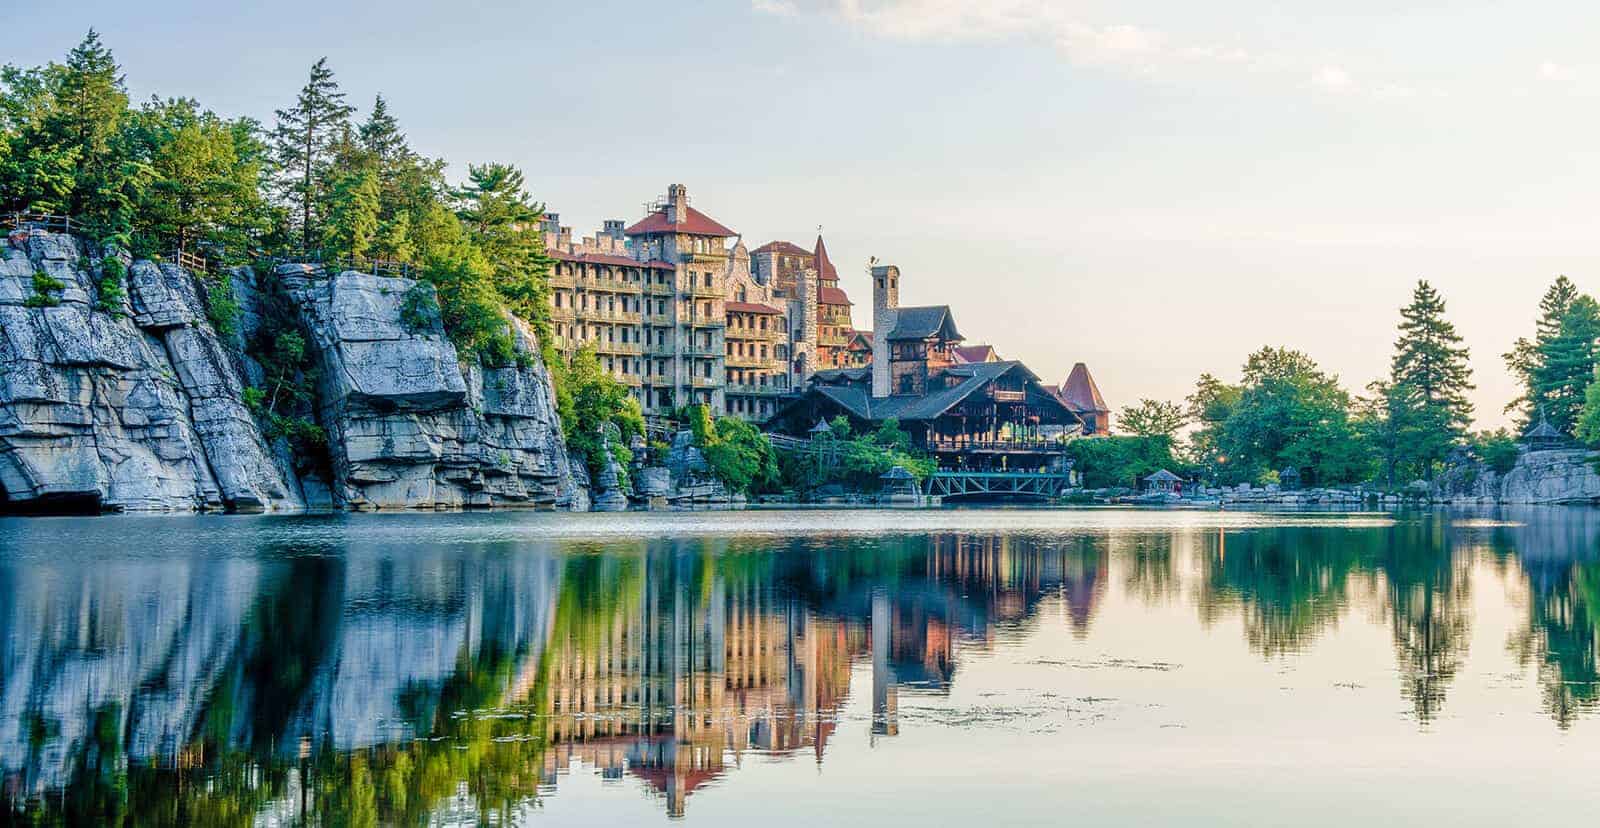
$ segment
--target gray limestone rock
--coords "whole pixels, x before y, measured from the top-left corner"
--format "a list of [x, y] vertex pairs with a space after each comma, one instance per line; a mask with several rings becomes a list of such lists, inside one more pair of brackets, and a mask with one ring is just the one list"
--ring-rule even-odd
[[510, 320], [519, 357], [518, 365], [497, 368], [463, 365], [436, 317], [413, 330], [401, 317], [407, 292], [432, 288], [411, 280], [347, 272], [331, 277], [295, 264], [277, 270], [311, 335], [322, 373], [320, 421], [328, 432], [335, 479], [333, 487], [340, 504], [349, 509], [468, 508], [515, 506], [586, 509], [589, 505], [584, 486], [567, 454], [548, 376], [532, 333], [517, 320]]

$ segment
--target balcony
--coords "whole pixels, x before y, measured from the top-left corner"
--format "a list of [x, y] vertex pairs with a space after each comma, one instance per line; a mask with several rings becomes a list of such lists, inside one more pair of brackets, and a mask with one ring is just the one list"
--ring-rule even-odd
[[727, 394], [732, 395], [759, 396], [773, 397], [780, 396], [789, 390], [775, 385], [757, 385], [728, 383], [725, 387]]
[[997, 440], [959, 437], [935, 437], [922, 441], [922, 448], [928, 452], [951, 453], [1058, 453], [1064, 451], [1064, 444], [1059, 440], [1036, 438], [1002, 438]]
[[732, 368], [749, 368], [778, 370], [782, 367], [782, 363], [774, 358], [745, 355], [725, 355], [725, 366]]
[[575, 312], [573, 308], [569, 306], [551, 307], [551, 318], [555, 321], [572, 321], [575, 317]]
[[725, 351], [721, 348], [716, 347], [688, 346], [681, 351], [682, 356], [689, 358], [695, 358], [716, 359], [725, 357]]
[[643, 353], [642, 344], [631, 342], [626, 343], [620, 342], [595, 342], [595, 349], [596, 353], [604, 354], [639, 355]]
[[685, 297], [689, 297], [701, 299], [716, 299], [720, 300], [725, 299], [724, 290], [719, 286], [714, 286], [708, 287], [700, 283], [683, 288], [682, 292]]
[[726, 326], [726, 338], [733, 340], [762, 341], [766, 342], [785, 341], [787, 337], [782, 329], [770, 329], [763, 330], [746, 327]]
[[723, 379], [714, 377], [710, 378], [701, 376], [698, 376], [689, 378], [689, 387], [699, 389], [713, 389], [725, 387], [725, 383]]
[[578, 310], [579, 317], [588, 322], [636, 325], [641, 323], [641, 313], [622, 311], [591, 309]]

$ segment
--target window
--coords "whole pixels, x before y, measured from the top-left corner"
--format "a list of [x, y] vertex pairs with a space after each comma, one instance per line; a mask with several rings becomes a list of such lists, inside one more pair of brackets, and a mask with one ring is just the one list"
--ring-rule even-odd
[[909, 394], [914, 392], [914, 387], [915, 379], [913, 375], [909, 374], [903, 374], [900, 379], [900, 392]]

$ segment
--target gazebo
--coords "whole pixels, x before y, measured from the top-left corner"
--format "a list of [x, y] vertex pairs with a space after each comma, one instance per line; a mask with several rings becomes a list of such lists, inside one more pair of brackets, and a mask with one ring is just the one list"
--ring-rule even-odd
[[820, 419], [808, 432], [810, 439], [814, 440], [821, 436], [833, 436], [833, 430], [825, 420]]
[[1301, 480], [1301, 475], [1299, 469], [1293, 466], [1284, 468], [1279, 474], [1279, 480], [1281, 488], [1285, 490], [1295, 490], [1300, 488]]
[[1144, 490], [1148, 494], [1162, 494], [1181, 493], [1182, 478], [1166, 469], [1161, 469], [1143, 479]]
[[1549, 423], [1542, 413], [1540, 421], [1523, 435], [1520, 441], [1529, 451], [1540, 451], [1564, 448], [1569, 442], [1568, 437]]

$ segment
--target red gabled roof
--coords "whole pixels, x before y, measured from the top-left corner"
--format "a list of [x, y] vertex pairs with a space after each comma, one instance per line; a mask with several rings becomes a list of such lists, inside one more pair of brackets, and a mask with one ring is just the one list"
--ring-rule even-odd
[[758, 254], [768, 252], [774, 252], [807, 256], [812, 255], [811, 253], [790, 242], [781, 240], [777, 240], [765, 244], [753, 250], [751, 254]]
[[552, 259], [569, 262], [582, 263], [603, 264], [626, 267], [642, 267], [671, 270], [675, 269], [672, 264], [658, 260], [647, 262], [642, 262], [623, 256], [604, 254], [578, 254], [556, 250], [552, 250], [547, 253]]
[[772, 306], [759, 303], [732, 301], [726, 301], [725, 306], [726, 311], [770, 315], [780, 315], [784, 312]]
[[820, 286], [818, 293], [818, 304], [831, 305], [849, 306], [853, 304], [848, 298], [844, 290], [836, 287], [828, 286]]
[[625, 229], [624, 234], [632, 236], [665, 233], [675, 233], [719, 237], [731, 237], [737, 235], [735, 231], [723, 225], [691, 207], [684, 205], [686, 213], [683, 221], [675, 223], [669, 222], [665, 208], [652, 213], [633, 225]]
[[864, 344], [869, 348], [872, 346], [874, 337], [873, 332], [869, 330], [853, 330], [850, 334], [847, 347], [854, 348], [857, 342]]
[[1090, 411], [1105, 412], [1109, 410], [1096, 384], [1084, 363], [1075, 364], [1068, 377], [1061, 387], [1059, 392], [1063, 402], [1076, 411]]
[[818, 279], [824, 282], [837, 282], [839, 278], [837, 271], [828, 256], [822, 236], [818, 234], [813, 255], [816, 261], [815, 265], [818, 272]]

